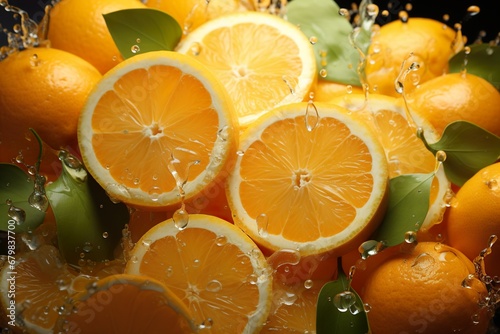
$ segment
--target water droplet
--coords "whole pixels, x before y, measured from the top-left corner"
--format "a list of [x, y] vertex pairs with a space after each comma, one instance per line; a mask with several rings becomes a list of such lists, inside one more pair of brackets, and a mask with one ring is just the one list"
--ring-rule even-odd
[[499, 189], [499, 184], [497, 180], [498, 179], [491, 179], [486, 182], [487, 187], [491, 190], [493, 190], [495, 191]]
[[445, 151], [439, 150], [437, 151], [435, 156], [437, 161], [442, 163], [443, 162], [446, 160], [447, 156]]
[[139, 39], [138, 37], [136, 40], [136, 43], [140, 43], [141, 41], [140, 37]]
[[305, 121], [306, 129], [310, 132], [314, 129], [315, 129], [319, 122], [319, 115], [318, 111], [316, 107], [312, 101], [309, 101], [307, 104], [305, 116]]
[[268, 216], [264, 213], [262, 213], [257, 216], [256, 221], [259, 235], [262, 237], [266, 238], [268, 235]]
[[199, 326], [199, 329], [210, 329], [213, 325], [213, 320], [210, 318], [205, 319]]
[[239, 149], [236, 153], [237, 155], [241, 157], [242, 156], [244, 155], [244, 151], [240, 150]]
[[370, 240], [363, 242], [358, 249], [358, 250], [361, 255], [362, 259], [366, 259], [370, 256], [376, 255], [377, 254], [381, 251], [386, 248], [386, 245], [382, 242], [381, 242], [374, 240]]
[[406, 243], [413, 243], [417, 242], [417, 233], [414, 231], [407, 231], [405, 234], [404, 239]]
[[25, 222], [26, 218], [26, 212], [21, 208], [14, 206], [10, 200], [7, 200], [6, 203], [9, 207], [8, 208], [7, 215], [12, 219], [18, 224], [22, 224]]
[[315, 36], [311, 36], [309, 39], [310, 43], [313, 45], [317, 43], [318, 42], [318, 38]]
[[314, 283], [311, 279], [308, 279], [304, 281], [304, 288], [309, 289], [311, 289], [313, 287]]
[[159, 199], [161, 194], [161, 190], [160, 187], [156, 186], [153, 186], [148, 192], [148, 193], [150, 197], [153, 202], [157, 202]]
[[217, 246], [225, 246], [223, 245], [227, 244], [227, 237], [224, 235], [219, 235], [215, 240]]
[[201, 263], [199, 259], [194, 259], [193, 262], [192, 266], [196, 268], [200, 266]]
[[83, 248], [82, 246], [82, 250], [86, 253], [88, 253], [92, 251], [93, 247], [92, 243], [90, 242], [85, 242]]
[[368, 303], [364, 303], [363, 307], [365, 312], [367, 313], [371, 311], [371, 305]]
[[199, 55], [201, 51], [201, 47], [200, 43], [196, 42], [193, 42], [190, 47], [190, 51], [192, 55], [197, 56]]
[[142, 240], [142, 244], [147, 247], [149, 247], [151, 245], [152, 241], [151, 239], [144, 239], [146, 240]]
[[30, 57], [30, 62], [31, 66], [35, 67], [39, 65], [40, 63], [40, 61], [37, 54], [36, 53], [34, 54]]
[[181, 230], [185, 229], [188, 225], [189, 221], [189, 215], [187, 211], [186, 212], [184, 208], [179, 208], [181, 209], [176, 210], [172, 218], [174, 222], [177, 229]]
[[323, 78], [326, 78], [328, 74], [327, 70], [324, 68], [319, 71], [319, 75]]
[[135, 45], [131, 46], [131, 52], [134, 54], [136, 54], [140, 52], [140, 47], [138, 45]]
[[350, 291], [344, 291], [339, 293], [334, 296], [333, 303], [337, 309], [341, 312], [345, 312], [356, 302], [356, 298], [354, 294]]
[[104, 232], [103, 231], [102, 236], [104, 239], [108, 238], [109, 234], [108, 232]]
[[412, 265], [412, 267], [416, 268], [417, 269], [424, 270], [430, 267], [435, 263], [435, 259], [430, 255], [429, 254], [424, 252], [424, 253], [419, 254], [415, 259]]
[[222, 288], [222, 284], [220, 281], [216, 280], [212, 280], [207, 283], [206, 290], [210, 292], [219, 292]]
[[345, 18], [349, 18], [350, 14], [349, 15], [349, 10], [348, 10], [345, 8], [340, 8], [338, 12], [340, 16], [347, 17]]
[[173, 274], [173, 268], [172, 266], [168, 266], [166, 269], [166, 274], [167, 278], [172, 276]]

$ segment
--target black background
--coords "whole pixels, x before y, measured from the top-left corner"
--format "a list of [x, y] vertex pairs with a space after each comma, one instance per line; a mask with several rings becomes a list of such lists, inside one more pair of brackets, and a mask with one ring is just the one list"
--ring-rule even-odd
[[[381, 25], [392, 20], [397, 19], [397, 12], [405, 7], [407, 3], [411, 4], [412, 8], [409, 14], [414, 17], [427, 17], [436, 19], [444, 22], [443, 17], [447, 13], [450, 18], [447, 24], [452, 26], [456, 23], [462, 23], [462, 33], [468, 37], [469, 42], [474, 41], [482, 29], [488, 34], [483, 40], [487, 42], [495, 38], [500, 31], [500, 10], [498, 10], [499, 0], [435, 0], [431, 2], [428, 0], [386, 0], [382, 1], [378, 0], [373, 0], [373, 3], [379, 6], [380, 12], [385, 9], [389, 10], [390, 16], [386, 17], [379, 16], [377, 23]], [[29, 13], [31, 18], [38, 22], [43, 16], [43, 9], [51, 0], [9, 0], [10, 4], [21, 8]], [[0, 7], [0, 22], [4, 28], [11, 29], [13, 22], [12, 13], [7, 13], [4, 9]], [[473, 5], [479, 6], [481, 10], [479, 14], [466, 21], [464, 20], [467, 8]], [[342, 7], [350, 9], [352, 3], [359, 4], [360, 0], [336, 0], [337, 4]], [[6, 34], [0, 32], [0, 45], [6, 45]], [[169, 0], [172, 1], [184, 1], [182, 0]]]

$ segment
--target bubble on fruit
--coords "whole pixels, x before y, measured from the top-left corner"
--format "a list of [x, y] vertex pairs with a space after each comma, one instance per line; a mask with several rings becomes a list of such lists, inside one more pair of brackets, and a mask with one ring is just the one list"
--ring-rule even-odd
[[300, 261], [301, 257], [300, 252], [294, 249], [280, 249], [268, 257], [267, 261], [270, 266], [275, 270], [282, 266], [289, 265], [297, 265]]
[[189, 220], [189, 215], [183, 206], [175, 211], [173, 216], [172, 218], [174, 222], [175, 226], [178, 230], [182, 230], [186, 228], [188, 226]]
[[317, 109], [315, 105], [312, 101], [312, 100], [307, 103], [306, 107], [305, 118], [305, 123], [307, 131], [311, 132], [315, 129], [319, 122], [319, 114]]
[[219, 235], [215, 240], [216, 245], [220, 247], [226, 245], [227, 243], [227, 237], [224, 235]]
[[222, 288], [222, 283], [219, 281], [214, 279], [209, 281], [206, 286], [206, 290], [210, 292], [219, 292]]
[[292, 78], [292, 77], [287, 75], [283, 75], [282, 78], [283, 82], [286, 84], [290, 91], [290, 94], [295, 95], [295, 87], [297, 84], [297, 83], [296, 79]]
[[265, 213], [261, 213], [256, 217], [256, 221], [259, 235], [264, 238], [268, 236], [268, 226], [269, 220], [268, 222], [268, 217]]
[[213, 325], [213, 320], [214, 319], [208, 318], [204, 320], [203, 320], [201, 324], [198, 326], [200, 330], [201, 329], [210, 329]]
[[201, 49], [201, 44], [197, 42], [193, 42], [190, 47], [190, 51], [192, 55], [197, 56], [200, 54], [202, 47]]

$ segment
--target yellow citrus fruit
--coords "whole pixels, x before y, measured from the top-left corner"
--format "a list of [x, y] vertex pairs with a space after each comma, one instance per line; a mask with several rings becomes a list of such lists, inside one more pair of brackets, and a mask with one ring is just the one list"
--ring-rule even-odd
[[115, 11], [134, 8], [147, 8], [140, 0], [62, 0], [54, 5], [49, 14], [48, 38], [52, 47], [72, 53], [79, 56], [92, 64], [103, 74], [123, 60], [121, 55], [111, 36], [104, 19], [103, 14], [107, 14]]
[[38, 145], [31, 135], [31, 143], [26, 140], [29, 129], [33, 128], [43, 141], [54, 149], [64, 148], [70, 150], [76, 150], [77, 126], [79, 116], [88, 95], [101, 78], [101, 74], [90, 64], [84, 60], [70, 53], [56, 49], [39, 47], [26, 49], [9, 55], [6, 59], [0, 61], [0, 89], [2, 93], [0, 99], [0, 162], [11, 162], [21, 150], [26, 159], [35, 162], [39, 152]]
[[[462, 251], [469, 259], [474, 260], [480, 253], [484, 249], [488, 247], [488, 241], [491, 235], [495, 235], [500, 238], [500, 218], [498, 214], [500, 209], [500, 161], [480, 170], [460, 188], [451, 202], [451, 205], [446, 215], [447, 241], [450, 245]], [[500, 246], [496, 243], [492, 248], [492, 253], [485, 258], [486, 271], [489, 276], [500, 276]]]
[[469, 73], [451, 73], [434, 78], [418, 86], [406, 96], [409, 107], [412, 113], [415, 113], [428, 120], [440, 134], [448, 124], [454, 121], [463, 120], [473, 123], [489, 131], [500, 137], [500, 119], [499, 115], [500, 97], [500, 93], [492, 84], [480, 77]]
[[[478, 280], [469, 289], [461, 284], [469, 275], [474, 273], [474, 267], [471, 261], [456, 249], [436, 242], [424, 242], [418, 244], [405, 252], [397, 252], [392, 254], [370, 272], [366, 280], [365, 291], [361, 295], [363, 302], [369, 304], [368, 320], [373, 334], [386, 333], [454, 333], [458, 332], [484, 334], [489, 325], [490, 317], [485, 310], [480, 307], [480, 299], [486, 295], [486, 288], [483, 283]], [[353, 280], [357, 279], [355, 272]]]
[[159, 333], [185, 334], [197, 332], [189, 311], [182, 301], [171, 291], [158, 281], [148, 277], [123, 274], [109, 276], [89, 284], [86, 290], [74, 296], [65, 306], [66, 310], [59, 317], [55, 328], [57, 332], [66, 333], [123, 333], [127, 332], [161, 334]]
[[173, 219], [162, 222], [151, 229], [139, 240], [132, 252], [125, 271], [130, 274], [143, 275], [154, 278], [162, 282], [188, 306], [198, 326], [208, 333], [258, 333], [269, 313], [271, 302], [272, 279], [270, 269], [264, 256], [252, 240], [233, 224], [213, 216], [193, 214], [188, 216], [187, 226], [179, 226]]
[[[333, 98], [330, 102], [344, 107], [362, 117], [375, 132], [384, 149], [389, 166], [390, 179], [403, 174], [428, 173], [435, 172], [437, 162], [435, 157], [425, 146], [422, 140], [417, 137], [417, 127], [422, 128], [427, 141], [432, 143], [438, 141], [439, 135], [430, 123], [417, 115], [410, 120], [407, 119], [407, 113], [402, 101], [393, 97], [376, 94], [369, 94], [367, 98], [362, 94], [349, 94]], [[432, 183], [428, 213], [420, 228], [425, 230], [442, 221], [451, 192], [450, 185], [443, 168], [438, 168]]]
[[222, 179], [228, 174], [230, 157], [234, 157], [238, 131], [232, 106], [222, 85], [205, 67], [191, 57], [176, 52], [158, 51], [135, 56], [122, 62], [106, 74], [90, 95], [81, 115], [78, 131], [79, 146], [84, 163], [92, 175], [111, 196], [133, 206], [146, 207], [164, 207], [176, 205], [197, 195], [204, 196], [214, 188], [223, 187]]
[[316, 81], [316, 63], [313, 49], [307, 37], [294, 25], [279, 17], [269, 14], [249, 11], [247, 12], [231, 14], [209, 21], [188, 35], [179, 45], [177, 49], [180, 53], [188, 54], [206, 65], [220, 80], [226, 88], [234, 104], [242, 128], [246, 127], [258, 117], [274, 107], [304, 100], [308, 95]]
[[6, 264], [0, 272], [2, 293], [0, 295], [2, 305], [7, 314], [13, 314], [15, 320], [16, 326], [30, 333], [51, 333], [57, 319], [59, 310], [70, 296], [70, 290], [65, 288], [74, 277], [63, 262], [56, 247], [44, 245], [34, 251], [18, 255], [15, 264]]
[[212, 0], [208, 1], [204, 0], [188, 0], [180, 1], [158, 0], [147, 0], [144, 4], [148, 7], [162, 10], [174, 18], [180, 25], [185, 35], [187, 35], [199, 26], [207, 21], [228, 13], [247, 10], [247, 6], [244, 5], [242, 1], [236, 0]]
[[357, 94], [363, 94], [363, 89], [358, 86], [347, 85], [335, 82], [328, 81], [324, 80], [318, 80], [316, 86], [314, 90], [313, 100], [316, 102], [327, 102], [334, 98], [338, 96], [342, 96], [346, 94], [356, 93]]
[[398, 95], [395, 88], [395, 82], [401, 70], [402, 63], [412, 52], [414, 56], [408, 60], [419, 63], [420, 69], [411, 73], [412, 80], [422, 83], [432, 78], [448, 72], [448, 61], [454, 54], [452, 46], [455, 36], [455, 31], [443, 23], [436, 20], [425, 18], [410, 18], [405, 22], [401, 20], [395, 20], [382, 26], [374, 32], [368, 52], [368, 56], [365, 70], [366, 76], [371, 92], [394, 96]]
[[295, 249], [305, 256], [331, 251], [341, 254], [359, 246], [375, 229], [385, 211], [388, 177], [388, 168], [384, 151], [374, 133], [360, 120], [349, 114], [346, 109], [330, 104], [312, 104], [303, 102], [283, 106], [260, 118], [242, 134], [236, 165], [228, 180], [228, 201], [235, 222], [261, 246], [272, 251], [283, 249]]

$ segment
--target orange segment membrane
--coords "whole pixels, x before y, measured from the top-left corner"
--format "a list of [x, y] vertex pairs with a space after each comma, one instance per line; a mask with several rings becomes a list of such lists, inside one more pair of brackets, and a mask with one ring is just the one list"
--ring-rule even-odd
[[[259, 141], [254, 142], [245, 152], [241, 164], [240, 176], [243, 175], [239, 191], [242, 203], [248, 214], [256, 219], [260, 214], [265, 214], [268, 220], [267, 233], [281, 235], [285, 238], [299, 242], [305, 242], [337, 234], [343, 230], [355, 219], [358, 209], [365, 205], [369, 199], [374, 185], [372, 174], [372, 157], [365, 143], [359, 138], [351, 133], [347, 126], [334, 118], [322, 117], [313, 131], [307, 131], [305, 124], [305, 116], [275, 122], [262, 133]], [[264, 213], [261, 208], [267, 208]]]
[[108, 169], [114, 179], [129, 188], [139, 188], [147, 192], [154, 188], [158, 192], [167, 192], [176, 188], [175, 180], [169, 171], [169, 164], [173, 165], [183, 180], [192, 180], [207, 167], [218, 130], [218, 116], [212, 105], [210, 94], [199, 80], [189, 74], [182, 74], [180, 70], [174, 67], [162, 65], [156, 65], [148, 68], [133, 70], [123, 76], [114, 84], [113, 89], [105, 93], [97, 104], [92, 121], [94, 135], [92, 141], [94, 151], [99, 162]]

